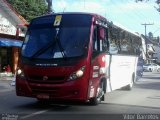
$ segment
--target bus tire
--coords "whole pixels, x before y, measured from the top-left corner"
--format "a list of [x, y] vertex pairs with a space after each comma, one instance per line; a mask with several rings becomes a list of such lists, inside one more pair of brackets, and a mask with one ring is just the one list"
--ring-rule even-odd
[[104, 86], [105, 87], [104, 81], [101, 81], [97, 89], [97, 93], [96, 97], [91, 98], [89, 101], [90, 105], [99, 105], [97, 104], [102, 103], [100, 102], [106, 98], [104, 98], [105, 96], [104, 97], [105, 90]]

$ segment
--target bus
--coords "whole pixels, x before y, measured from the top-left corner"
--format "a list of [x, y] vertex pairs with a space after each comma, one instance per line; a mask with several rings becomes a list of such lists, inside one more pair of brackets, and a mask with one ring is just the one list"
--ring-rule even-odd
[[21, 50], [20, 59], [16, 75], [16, 92], [17, 96], [33, 97], [40, 101], [46, 101], [50, 100], [57, 101], [86, 102], [92, 105], [96, 105], [105, 100], [105, 94], [114, 90], [122, 88], [129, 90], [131, 90], [136, 77], [136, 68], [138, 59], [141, 55], [141, 37], [135, 33], [131, 32], [116, 25], [111, 21], [108, 20], [100, 15], [91, 13], [80, 13], [76, 12], [70, 13], [56, 13], [35, 18], [29, 24]]

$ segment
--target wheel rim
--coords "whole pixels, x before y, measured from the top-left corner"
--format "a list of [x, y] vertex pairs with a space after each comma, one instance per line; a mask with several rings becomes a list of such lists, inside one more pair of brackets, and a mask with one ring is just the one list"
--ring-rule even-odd
[[96, 97], [98, 101], [101, 101], [102, 96], [104, 95], [103, 86], [103, 82], [101, 82], [97, 89], [97, 93]]

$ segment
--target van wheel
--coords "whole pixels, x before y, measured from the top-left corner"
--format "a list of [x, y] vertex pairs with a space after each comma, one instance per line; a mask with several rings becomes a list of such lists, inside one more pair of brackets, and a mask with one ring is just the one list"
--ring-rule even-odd
[[104, 101], [104, 82], [101, 81], [97, 89], [97, 93], [96, 97], [90, 99], [89, 101], [90, 105], [98, 105], [103, 99]]

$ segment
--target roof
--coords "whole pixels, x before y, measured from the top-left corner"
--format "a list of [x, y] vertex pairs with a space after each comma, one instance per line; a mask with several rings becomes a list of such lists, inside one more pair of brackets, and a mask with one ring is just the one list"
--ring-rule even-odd
[[10, 4], [5, 0], [0, 0], [0, 13], [7, 18], [7, 20], [13, 24], [15, 26], [17, 26], [19, 24], [27, 24], [28, 23], [22, 16], [17, 13], [19, 12], [15, 12], [17, 11], [13, 8], [11, 4]]
[[[6, 0], [0, 0], [0, 11], [1, 15], [9, 21], [13, 26], [17, 27], [17, 25], [22, 24], [28, 24], [28, 22], [20, 15], [16, 11], [12, 6], [13, 5], [9, 4]], [[21, 36], [17, 38], [15, 37], [17, 36], [1, 33], [0, 34], [0, 48], [1, 46], [4, 47], [2, 46], [9, 47], [13, 46], [17, 47], [21, 47], [22, 43], [22, 41], [24, 37], [21, 37]]]
[[147, 37], [146, 38], [143, 34], [141, 35], [145, 40], [146, 44], [151, 44], [158, 45], [158, 43], [152, 40]]

